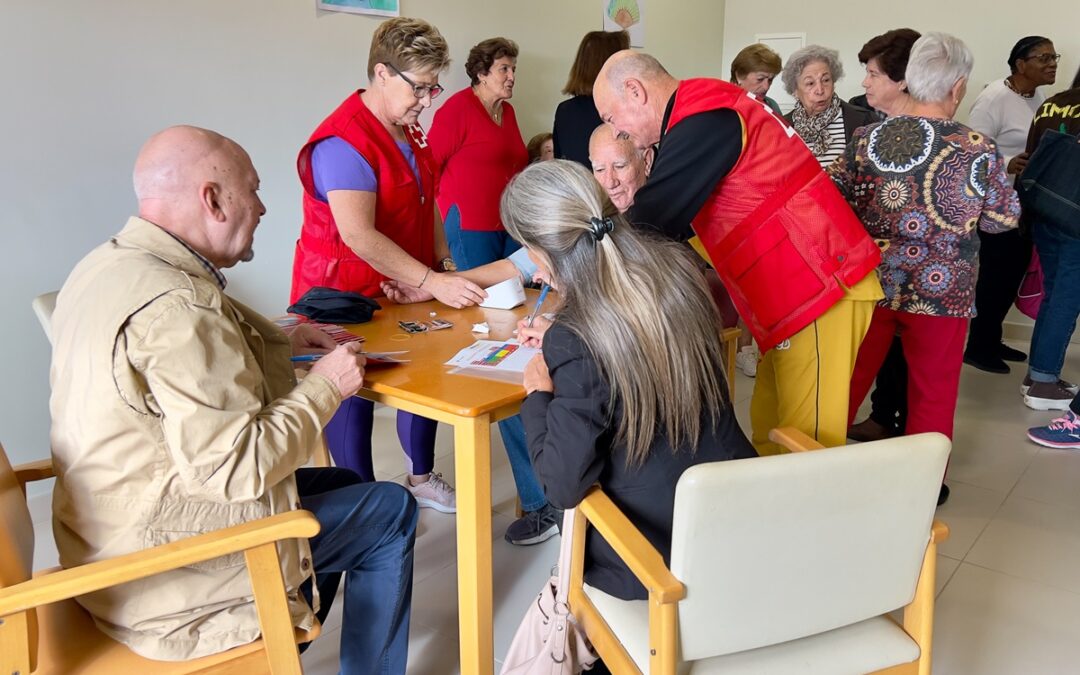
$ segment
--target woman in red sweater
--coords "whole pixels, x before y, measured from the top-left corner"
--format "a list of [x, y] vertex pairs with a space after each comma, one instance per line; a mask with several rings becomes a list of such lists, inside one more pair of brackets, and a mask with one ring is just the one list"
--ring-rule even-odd
[[445, 226], [450, 250], [458, 269], [465, 270], [508, 257], [520, 246], [508, 236], [499, 218], [499, 200], [510, 179], [528, 164], [528, 155], [509, 99], [513, 96], [518, 48], [513, 41], [501, 37], [484, 40], [471, 49], [465, 65], [472, 86], [454, 94], [436, 113], [428, 138], [439, 177], [436, 192], [436, 200], [445, 223], [450, 207], [456, 205], [460, 212], [460, 226], [455, 226], [452, 219]]

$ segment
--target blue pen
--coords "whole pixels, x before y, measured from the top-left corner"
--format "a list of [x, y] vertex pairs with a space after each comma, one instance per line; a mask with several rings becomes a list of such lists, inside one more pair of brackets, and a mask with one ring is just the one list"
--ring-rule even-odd
[[323, 354], [307, 354], [303, 355], [292, 356], [290, 360], [293, 362], [312, 362], [317, 361], [322, 358]]
[[527, 327], [531, 328], [534, 320], [542, 305], [545, 300], [550, 287], [547, 283], [544, 283], [541, 290], [538, 300], [533, 311], [530, 315], [528, 320]]

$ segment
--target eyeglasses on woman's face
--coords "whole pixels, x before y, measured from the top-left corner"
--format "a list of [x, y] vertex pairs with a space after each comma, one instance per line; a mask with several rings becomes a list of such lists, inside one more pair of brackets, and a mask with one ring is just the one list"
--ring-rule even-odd
[[437, 98], [446, 90], [441, 85], [437, 84], [430, 85], [428, 84], [419, 84], [411, 79], [393, 65], [389, 63], [386, 64], [392, 70], [408, 84], [412, 87], [414, 96], [418, 99], [422, 99], [429, 96], [432, 100]]
[[1022, 60], [1035, 60], [1044, 65], [1055, 64], [1059, 62], [1062, 55], [1059, 53], [1044, 53], [1022, 58]]

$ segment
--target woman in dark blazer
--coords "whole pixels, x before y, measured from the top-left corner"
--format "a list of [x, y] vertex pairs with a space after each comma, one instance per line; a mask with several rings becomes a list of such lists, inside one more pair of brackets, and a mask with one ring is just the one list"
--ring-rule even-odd
[[[543, 277], [557, 290], [560, 301], [555, 320], [543, 335], [543, 351], [527, 367], [523, 384], [528, 394], [521, 411], [533, 466], [549, 502], [559, 508], [574, 508], [596, 482], [660, 553], [669, 560], [675, 489], [681, 473], [694, 464], [754, 456], [755, 452], [739, 427], [726, 392], [718, 312], [691, 249], [629, 226], [591, 175], [575, 162], [556, 160], [531, 165], [511, 182], [504, 193], [501, 208], [506, 227], [527, 250]], [[646, 590], [604, 540], [591, 531], [587, 537], [584, 579], [592, 586], [621, 599], [646, 599]]]

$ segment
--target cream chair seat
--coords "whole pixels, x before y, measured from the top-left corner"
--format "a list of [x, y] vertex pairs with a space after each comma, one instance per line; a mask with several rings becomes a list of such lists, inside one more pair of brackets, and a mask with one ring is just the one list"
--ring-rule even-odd
[[[585, 526], [576, 528], [570, 606], [612, 672], [798, 674], [836, 675], [877, 672], [929, 674], [936, 546], [948, 529], [933, 520], [937, 496], [951, 446], [941, 434], [925, 434], [873, 443], [696, 466], [683, 473], [676, 492], [670, 569], [602, 492], [595, 488], [578, 509], [579, 524], [593, 524], [649, 589], [650, 600], [626, 602], [580, 583]], [[821, 447], [806, 436], [789, 430], [772, 437], [796, 451]], [[892, 620], [888, 613], [904, 608], [903, 626]]]

